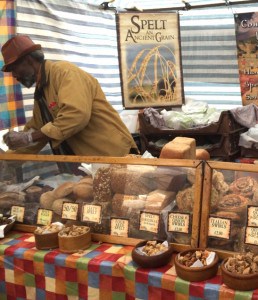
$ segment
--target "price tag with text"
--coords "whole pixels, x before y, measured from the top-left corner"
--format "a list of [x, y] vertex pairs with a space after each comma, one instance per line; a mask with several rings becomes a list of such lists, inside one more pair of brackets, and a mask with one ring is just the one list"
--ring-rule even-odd
[[77, 220], [77, 217], [79, 208], [79, 204], [77, 203], [64, 202], [63, 204], [62, 211], [62, 218], [65, 219], [73, 220]]
[[190, 214], [185, 214], [173, 212], [168, 214], [168, 231], [171, 232], [189, 233], [190, 221]]
[[115, 218], [111, 218], [111, 232], [110, 234], [115, 236], [119, 236], [128, 237], [129, 227], [129, 220], [127, 219]]
[[40, 209], [42, 208], [38, 209], [37, 216], [37, 224], [42, 225], [50, 225], [52, 222], [53, 215], [53, 211], [52, 210], [44, 209]]
[[210, 237], [214, 237], [222, 239], [230, 239], [231, 223], [231, 219], [215, 217], [209, 217], [209, 221], [208, 236]]
[[23, 223], [24, 219], [25, 211], [25, 207], [21, 206], [12, 206], [11, 209], [11, 215], [14, 216], [15, 216], [16, 221]]
[[152, 232], [154, 233], [158, 233], [159, 228], [160, 216], [159, 214], [151, 213], [142, 211], [140, 214], [140, 226], [139, 230]]
[[248, 244], [257, 245], [258, 247], [258, 227], [252, 227], [248, 226], [250, 227], [246, 227], [245, 234], [245, 243]]
[[82, 208], [82, 220], [80, 221], [88, 222], [92, 222], [100, 224], [101, 222], [101, 213], [102, 209], [101, 205], [85, 204], [84, 204]]
[[258, 206], [248, 206], [248, 216], [247, 220], [248, 218], [247, 226], [258, 226]]

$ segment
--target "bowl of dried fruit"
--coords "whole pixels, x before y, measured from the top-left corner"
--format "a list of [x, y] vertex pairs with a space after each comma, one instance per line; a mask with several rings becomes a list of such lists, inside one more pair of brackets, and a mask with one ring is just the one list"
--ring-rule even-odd
[[132, 257], [133, 261], [141, 267], [146, 268], [154, 268], [161, 267], [168, 264], [170, 261], [172, 256], [173, 250], [172, 245], [166, 241], [158, 240], [153, 240], [149, 241], [142, 241], [137, 244], [134, 248], [132, 252]]
[[200, 248], [194, 248], [189, 250], [183, 251], [176, 255], [175, 260], [175, 267], [178, 277], [184, 280], [193, 282], [197, 282], [207, 280], [213, 277], [217, 274], [218, 268], [219, 256], [214, 252], [210, 251]]
[[90, 227], [86, 226], [82, 226], [72, 225], [71, 226], [67, 226], [62, 229], [58, 234], [59, 248], [61, 252], [68, 253], [75, 253], [86, 249], [90, 247], [91, 243], [91, 238]]
[[251, 290], [258, 289], [258, 255], [251, 252], [240, 254], [236, 254], [235, 256], [224, 259], [221, 265], [222, 280], [224, 284], [230, 288], [245, 291]]

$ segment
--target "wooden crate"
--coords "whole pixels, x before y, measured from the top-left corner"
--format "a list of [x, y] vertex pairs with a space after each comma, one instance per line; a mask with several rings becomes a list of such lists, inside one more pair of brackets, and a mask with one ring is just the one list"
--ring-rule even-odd
[[[211, 249], [217, 252], [222, 259], [237, 253], [250, 251], [254, 252], [258, 252], [258, 220], [257, 216], [258, 210], [258, 193], [256, 192], [258, 180], [258, 166], [254, 165], [226, 162], [221, 162], [209, 161], [205, 163], [203, 189], [201, 217], [200, 240], [200, 247]], [[213, 189], [217, 184], [221, 193], [218, 196], [218, 202], [216, 199], [216, 194]], [[223, 195], [223, 191], [226, 191], [228, 185], [229, 190]], [[218, 183], [216, 178], [220, 178], [220, 183]], [[223, 173], [223, 179], [221, 176]]]

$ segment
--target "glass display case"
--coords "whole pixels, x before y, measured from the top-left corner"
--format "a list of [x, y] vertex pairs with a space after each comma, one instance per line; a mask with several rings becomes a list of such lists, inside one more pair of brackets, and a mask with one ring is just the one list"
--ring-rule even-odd
[[254, 164], [245, 164], [218, 162], [207, 162], [205, 166], [202, 202], [200, 246], [214, 249], [221, 257], [232, 255], [232, 252], [258, 252], [258, 166]]
[[200, 227], [200, 214], [203, 170], [201, 161], [161, 159], [144, 159], [133, 156], [122, 158], [33, 155], [24, 155], [2, 154], [0, 158], [1, 167], [0, 176], [0, 214], [16, 216], [16, 224], [15, 228], [30, 231], [34, 230], [36, 226], [46, 225], [55, 222], [61, 222], [65, 224], [84, 224], [91, 228], [93, 239], [116, 243], [131, 244], [140, 239], [158, 239], [167, 240], [173, 244], [178, 251], [191, 247], [197, 247]]

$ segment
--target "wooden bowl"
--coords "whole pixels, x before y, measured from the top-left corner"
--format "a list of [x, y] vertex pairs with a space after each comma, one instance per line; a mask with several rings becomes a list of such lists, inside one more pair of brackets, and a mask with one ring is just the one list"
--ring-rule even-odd
[[179, 277], [184, 280], [192, 282], [197, 282], [207, 280], [217, 275], [219, 258], [217, 254], [215, 254], [215, 257], [213, 261], [210, 265], [202, 267], [188, 267], [181, 264], [178, 259], [179, 256], [183, 256], [190, 252], [192, 253], [199, 250], [199, 251], [203, 251], [206, 249], [198, 248], [191, 248], [193, 249], [186, 250], [179, 253], [175, 258], [175, 267], [178, 277]]
[[91, 245], [91, 238], [90, 227], [85, 226], [81, 226], [79, 227], [84, 227], [86, 228], [86, 232], [82, 234], [75, 236], [65, 236], [61, 235], [62, 233], [62, 231], [60, 231], [58, 235], [59, 247], [60, 251], [64, 253], [75, 253], [81, 250], [84, 250], [90, 247]]
[[246, 291], [257, 289], [258, 289], [258, 273], [245, 275], [240, 274], [236, 274], [228, 271], [225, 267], [225, 263], [227, 262], [228, 258], [225, 258], [221, 264], [222, 282], [230, 288], [235, 290]]
[[15, 222], [15, 218], [13, 218], [9, 217], [7, 222], [9, 222], [5, 224], [7, 225], [3, 224], [1, 225], [5, 225], [3, 232], [4, 232], [4, 236], [10, 231], [11, 231], [13, 227]]
[[[145, 246], [146, 242], [148, 241], [141, 241], [135, 246], [132, 252], [132, 257], [133, 261], [143, 268], [156, 268], [161, 267], [168, 264], [170, 261], [172, 256], [173, 250], [172, 246], [170, 243], [168, 246], [168, 250], [160, 254], [151, 256], [143, 255], [136, 250], [137, 248]], [[161, 243], [164, 241], [160, 240], [157, 240], [157, 242]]]
[[37, 249], [42, 250], [54, 249], [59, 247], [58, 238], [58, 231], [56, 232], [46, 233], [42, 234], [36, 233], [34, 230], [35, 244], [35, 245]]

